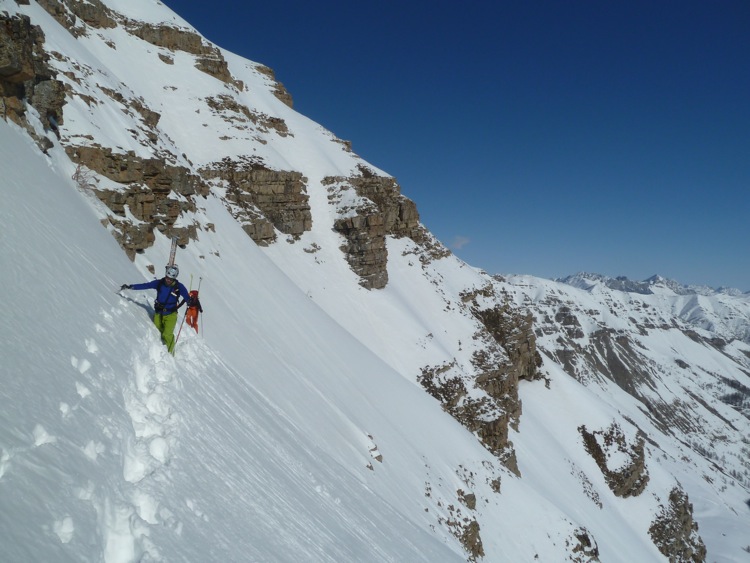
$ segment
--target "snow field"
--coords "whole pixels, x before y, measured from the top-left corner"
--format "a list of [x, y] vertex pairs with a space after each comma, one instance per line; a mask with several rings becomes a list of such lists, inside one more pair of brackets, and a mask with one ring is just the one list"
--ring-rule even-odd
[[[77, 61], [53, 61], [66, 84], [81, 94], [68, 97], [64, 133], [81, 142], [88, 134], [107, 147], [147, 157], [170, 152], [177, 163], [197, 168], [225, 157], [257, 156], [272, 167], [306, 174], [314, 228], [294, 243], [282, 236], [276, 244], [261, 250], [249, 239], [216, 196], [196, 199], [199, 211], [178, 221], [216, 225], [177, 254], [183, 282], [203, 276], [201, 336], [184, 326], [175, 358], [166, 353], [150, 320], [151, 292], [114, 292], [120, 285], [160, 276], [171, 242], [157, 233], [156, 244], [130, 263], [99, 221], [107, 212], [92, 196], [77, 191], [70, 179], [74, 168], [57, 143], [45, 158], [15, 126], [0, 122], [0, 172], [4, 201], [0, 209], [0, 285], [8, 293], [0, 335], [0, 539], [7, 561], [460, 561], [467, 556], [446, 521], [478, 521], [487, 561], [559, 560], [568, 555], [581, 525], [598, 541], [602, 561], [665, 561], [645, 535], [654, 511], [677, 480], [689, 492], [712, 561], [746, 561], [746, 490], [652, 423], [638, 402], [615, 385], [595, 378], [586, 389], [545, 360], [550, 390], [541, 382], [520, 385], [523, 405], [520, 433], [511, 432], [523, 478], [511, 476], [413, 380], [421, 367], [450, 364], [470, 371], [477, 322], [457, 304], [462, 291], [481, 289], [490, 278], [453, 258], [422, 264], [409, 240], [388, 239], [390, 286], [374, 293], [362, 289], [339, 249], [343, 239], [330, 228], [336, 212], [321, 181], [327, 176], [350, 176], [363, 161], [343, 148], [331, 134], [273, 97], [270, 80], [250, 62], [223, 51], [231, 70], [246, 88], [224, 84], [194, 69], [195, 56], [170, 52], [174, 65], [159, 60], [161, 50], [114, 27], [76, 40], [36, 4], [7, 3], [9, 11], [27, 13], [45, 28], [47, 46]], [[635, 314], [626, 293], [614, 298], [601, 288], [570, 293], [555, 282], [519, 276], [497, 287], [507, 289], [520, 306], [557, 296], [588, 311], [581, 324], [586, 335], [603, 325], [625, 331], [630, 313], [659, 324], [671, 318], [664, 308], [673, 307], [690, 319], [717, 322], [706, 299], [675, 300], [668, 292], [644, 300], [652, 310]], [[578, 425], [601, 429], [616, 421], [630, 440], [636, 428], [628, 419], [647, 431], [651, 482], [642, 497], [616, 500], [582, 446]], [[678, 378], [677, 360], [695, 363], [741, 382], [744, 376], [727, 358], [675, 333], [642, 343], [653, 350], [649, 359]], [[284, 137], [246, 122], [232, 126], [208, 107], [208, 96], [239, 101], [255, 111], [284, 119], [292, 134]], [[105, 4], [145, 21], [188, 25], [157, 0], [105, 0]], [[140, 99], [161, 114], [155, 146], [149, 146], [141, 118], [104, 91]], [[701, 439], [717, 441], [719, 453], [738, 456], [737, 444], [725, 438], [726, 427], [715, 425]], [[675, 401], [677, 386], [669, 379], [644, 392]], [[748, 425], [731, 408], [714, 409], [740, 434]], [[458, 498], [458, 490], [476, 494], [477, 507], [470, 511]], [[749, 348], [733, 343], [726, 353], [742, 360]], [[718, 419], [699, 405], [696, 424]], [[696, 376], [690, 390], [700, 397], [704, 382]], [[554, 347], [554, 335], [540, 338], [540, 347]], [[81, 84], [61, 74], [74, 71]]]

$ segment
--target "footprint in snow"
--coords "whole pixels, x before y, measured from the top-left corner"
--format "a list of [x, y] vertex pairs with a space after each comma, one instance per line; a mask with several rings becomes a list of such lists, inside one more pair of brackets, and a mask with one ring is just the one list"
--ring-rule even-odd
[[149, 444], [149, 452], [151, 456], [162, 464], [166, 464], [169, 460], [169, 450], [170, 450], [168, 442], [163, 437], [155, 437]]
[[147, 446], [140, 440], [133, 437], [126, 440], [123, 461], [123, 476], [126, 481], [134, 484], [139, 482], [152, 473], [156, 469], [154, 460], [147, 451]]
[[65, 516], [65, 517], [54, 522], [53, 526], [53, 530], [63, 544], [66, 544], [70, 542], [73, 536], [75, 529], [73, 519], [69, 516]]
[[79, 373], [84, 374], [91, 368], [91, 364], [88, 360], [84, 359], [80, 360], [74, 356], [71, 356], [71, 363], [74, 369], [78, 369]]
[[66, 402], [59, 402], [59, 408], [62, 419], [66, 419], [72, 415], [74, 411], [78, 409], [82, 401], [92, 394], [91, 393], [90, 389], [80, 382], [75, 382], [76, 392], [81, 399], [76, 405], [72, 406]]
[[76, 382], [76, 391], [79, 396], [83, 399], [84, 399], [90, 395], [91, 391], [84, 385], [78, 382]]
[[2, 455], [0, 455], [0, 481], [10, 466], [10, 462], [11, 458], [10, 454], [4, 449], [2, 451]]
[[100, 455], [106, 451], [104, 444], [91, 440], [83, 447], [83, 451], [86, 456], [93, 461], [96, 461], [99, 455]]
[[69, 417], [72, 411], [71, 406], [64, 402], [59, 403], [59, 409], [63, 418], [65, 418]]
[[80, 500], [85, 501], [90, 501], [94, 498], [95, 488], [94, 483], [88, 480], [85, 486], [75, 488], [73, 491], [75, 496]]
[[55, 443], [57, 440], [57, 438], [47, 433], [43, 426], [37, 424], [33, 431], [34, 445], [38, 447], [47, 444]]
[[131, 501], [139, 518], [140, 518], [147, 523], [153, 525], [160, 523], [159, 514], [159, 505], [158, 501], [144, 491], [138, 490], [136, 489], [131, 496]]
[[185, 502], [188, 508], [199, 518], [208, 523], [209, 519], [204, 512], [197, 508], [196, 502], [191, 499], [186, 499]]

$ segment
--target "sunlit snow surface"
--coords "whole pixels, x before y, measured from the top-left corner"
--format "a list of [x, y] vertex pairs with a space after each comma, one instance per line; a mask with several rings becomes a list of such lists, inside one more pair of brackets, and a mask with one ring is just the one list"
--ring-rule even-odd
[[[104, 211], [92, 195], [80, 192], [70, 179], [74, 168], [58, 144], [44, 157], [21, 129], [0, 121], [0, 286], [5, 290], [0, 340], [0, 560], [12, 562], [45, 561], [462, 561], [468, 556], [444, 522], [459, 517], [479, 522], [486, 561], [560, 561], [568, 559], [577, 531], [584, 527], [597, 542], [601, 562], [666, 561], [649, 539], [647, 527], [677, 482], [689, 495], [711, 561], [749, 561], [750, 493], [720, 468], [656, 429], [637, 401], [606, 380], [584, 388], [545, 356], [542, 371], [549, 382], [520, 383], [523, 408], [519, 432], [511, 432], [522, 478], [512, 475], [415, 383], [421, 367], [451, 361], [470, 370], [477, 321], [460, 310], [460, 292], [490, 284], [490, 278], [452, 257], [421, 266], [408, 239], [389, 239], [389, 285], [381, 291], [364, 291], [342, 255], [323, 178], [353, 175], [362, 162], [322, 128], [274, 98], [269, 80], [252, 62], [222, 52], [244, 91], [195, 70], [193, 56], [177, 52], [172, 66], [163, 64], [156, 48], [117, 28], [98, 30], [77, 41], [34, 2], [25, 7], [6, 1], [1, 8], [27, 14], [45, 30], [47, 47], [75, 60], [83, 83], [59, 77], [98, 102], [91, 104], [74, 95], [66, 103], [63, 136], [78, 143], [91, 134], [101, 145], [147, 157], [155, 150], [194, 170], [227, 156], [255, 155], [274, 168], [303, 171], [307, 179], [314, 228], [293, 244], [284, 239], [265, 249], [258, 248], [231, 217], [215, 189], [189, 220], [216, 225], [177, 254], [184, 284], [200, 287], [204, 310], [200, 335], [183, 326], [175, 358], [166, 353], [150, 320], [152, 294], [116, 289], [149, 278], [149, 264], [160, 274], [171, 243], [157, 233], [156, 245], [131, 263], [101, 223]], [[628, 437], [639, 428], [649, 434], [649, 485], [639, 498], [615, 498], [582, 443], [578, 427], [605, 428], [615, 420]], [[666, 366], [676, 358], [747, 381], [748, 345], [734, 341], [723, 356], [673, 331], [644, 342], [654, 362]], [[626, 330], [628, 311], [613, 314], [603, 295], [533, 278], [517, 277], [496, 283], [520, 306], [537, 305], [551, 292], [594, 312], [583, 328], [587, 335], [601, 323]], [[702, 439], [726, 445], [722, 454], [735, 469], [748, 457], [749, 423], [728, 406], [713, 404]], [[202, 100], [224, 94], [260, 112], [284, 119], [293, 135], [230, 127]], [[101, 86], [144, 101], [160, 115], [157, 147], [144, 146], [142, 124], [102, 93]], [[106, 4], [132, 19], [190, 27], [158, 1], [107, 0]], [[706, 303], [666, 295], [649, 297], [654, 310], [695, 319]], [[475, 511], [457, 503], [458, 489], [477, 495]], [[675, 386], [667, 379], [651, 392], [667, 397]], [[540, 349], [555, 349], [553, 336], [539, 339]], [[58, 70], [69, 69], [69, 62], [55, 60]]]

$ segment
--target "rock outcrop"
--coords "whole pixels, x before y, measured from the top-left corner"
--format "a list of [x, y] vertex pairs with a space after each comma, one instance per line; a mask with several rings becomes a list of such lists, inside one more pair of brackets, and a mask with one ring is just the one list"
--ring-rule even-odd
[[[441, 490], [442, 486], [426, 481], [424, 495], [433, 502], [433, 507], [438, 513], [436, 520], [436, 524], [458, 539], [466, 552], [467, 561], [474, 562], [481, 560], [485, 555], [480, 526], [477, 520], [477, 496], [470, 490], [460, 488], [454, 492]], [[472, 488], [476, 485], [475, 480], [475, 472], [460, 464], [455, 474], [467, 489]], [[495, 492], [499, 492], [499, 479], [496, 487], [492, 485]]]
[[6, 14], [0, 14], [0, 109], [3, 119], [8, 119], [25, 128], [44, 152], [52, 145], [50, 140], [37, 134], [27, 120], [27, 104], [35, 109], [44, 127], [59, 136], [58, 126], [63, 123], [63, 106], [65, 102], [64, 85], [56, 79], [56, 73], [49, 67], [49, 56], [43, 49], [44, 35], [40, 27], [31, 25], [30, 19], [26, 16], [10, 17]]
[[92, 184], [88, 186], [113, 214], [109, 216], [109, 224], [112, 228], [114, 236], [131, 259], [138, 253], [151, 246], [154, 241], [154, 228], [171, 238], [176, 237], [180, 246], [197, 237], [197, 224], [175, 227], [176, 219], [184, 212], [196, 212], [195, 196], [207, 196], [209, 188], [201, 178], [191, 173], [187, 168], [171, 165], [159, 158], [139, 158], [133, 153], [115, 153], [111, 149], [95, 146], [68, 146], [66, 151], [71, 160], [120, 185], [117, 189], [101, 189]]
[[[382, 289], [388, 283], [386, 236], [408, 237], [418, 243], [426, 239], [426, 232], [419, 222], [419, 216], [415, 203], [401, 194], [399, 186], [393, 178], [374, 174], [364, 166], [360, 166], [360, 174], [352, 177], [326, 177], [322, 184], [328, 188], [330, 201], [338, 206], [339, 216], [334, 223], [334, 230], [342, 234], [346, 242], [341, 248], [354, 272], [360, 276], [362, 286], [368, 289]], [[351, 189], [354, 197], [346, 193]]]
[[[532, 381], [540, 377], [538, 369], [541, 365], [542, 359], [536, 348], [536, 338], [533, 325], [533, 315], [527, 311], [523, 311], [511, 306], [508, 296], [498, 295], [493, 286], [489, 284], [481, 289], [462, 293], [461, 297], [463, 302], [468, 305], [473, 316], [479, 320], [493, 338], [506, 351], [511, 363], [503, 372], [510, 375], [517, 381], [521, 379]], [[486, 306], [481, 303], [491, 303], [491, 306]]]
[[520, 411], [520, 405], [517, 400], [517, 389], [514, 393], [516, 400], [499, 400], [482, 391], [477, 379], [472, 379], [458, 369], [454, 361], [443, 365], [423, 367], [417, 380], [426, 391], [441, 403], [443, 409], [470, 431], [475, 434], [484, 447], [494, 455], [509, 469], [519, 475], [515, 452], [509, 439], [509, 425], [514, 414]]
[[220, 180], [226, 189], [225, 197], [229, 210], [252, 239], [261, 246], [266, 246], [276, 240], [275, 229], [290, 236], [294, 239], [312, 228], [312, 216], [304, 177], [300, 172], [271, 170], [258, 161], [248, 158], [240, 160], [225, 159], [201, 170], [202, 176], [207, 179]]
[[669, 558], [670, 563], [702, 563], [706, 561], [707, 553], [706, 547], [699, 533], [698, 525], [693, 518], [693, 508], [686, 494], [680, 488], [676, 487], [670, 492], [668, 506], [662, 505], [659, 513], [649, 528], [649, 533], [654, 543], [662, 554]]
[[286, 89], [282, 83], [277, 80], [274, 71], [270, 68], [264, 65], [258, 64], [255, 68], [260, 73], [269, 78], [273, 86], [273, 94], [281, 101], [289, 107], [293, 109], [293, 99], [290, 93]]
[[183, 51], [196, 56], [196, 68], [226, 83], [231, 84], [242, 90], [244, 85], [232, 77], [226, 61], [218, 48], [205, 42], [202, 37], [193, 31], [167, 25], [155, 25], [128, 19], [112, 11], [99, 0], [89, 0], [82, 2], [75, 0], [39, 0], [40, 5], [74, 36], [86, 35], [89, 27], [96, 29], [116, 27], [119, 23], [131, 34], [158, 47], [173, 51]]
[[[519, 379], [533, 380], [540, 378], [538, 369], [541, 364], [541, 358], [537, 351], [531, 316], [515, 310], [489, 285], [483, 288], [464, 292], [461, 296], [463, 303], [480, 324], [480, 328], [473, 337], [480, 347], [471, 360], [476, 373], [471, 379], [456, 369], [455, 362], [437, 366], [424, 366], [417, 381], [441, 403], [444, 409], [476, 435], [486, 448], [499, 458], [508, 469], [519, 475], [515, 452], [509, 438], [509, 427], [518, 428], [522, 408], [518, 392]], [[478, 389], [483, 393], [469, 392], [472, 388]], [[482, 303], [494, 303], [488, 307]]]
[[573, 534], [574, 539], [567, 542], [567, 546], [570, 551], [570, 561], [577, 563], [595, 563], [600, 561], [599, 556], [599, 551], [597, 543], [588, 530], [584, 527], [578, 527]]
[[97, 29], [106, 28], [114, 28], [117, 24], [114, 15], [100, 0], [89, 0], [85, 2], [65, 0], [37, 0], [40, 6], [44, 9], [74, 36], [78, 37], [87, 33], [86, 25]]
[[[252, 110], [246, 106], [239, 103], [230, 95], [224, 94], [214, 97], [209, 97], [205, 99], [207, 105], [213, 112], [220, 116], [230, 125], [237, 128], [247, 128], [247, 123], [252, 123], [256, 130], [266, 133], [273, 129], [279, 136], [284, 137], [291, 135], [285, 121], [279, 118], [269, 116], [265, 114]], [[265, 142], [261, 138], [259, 142]]]
[[166, 25], [154, 25], [141, 22], [127, 21], [125, 27], [128, 32], [153, 45], [173, 51], [180, 50], [196, 56], [196, 68], [228, 84], [232, 84], [240, 90], [244, 89], [244, 85], [240, 81], [235, 81], [230, 72], [226, 61], [218, 48], [203, 41], [202, 37], [195, 32]]
[[[584, 446], [586, 450], [593, 458], [600, 469], [609, 487], [616, 496], [624, 498], [641, 495], [649, 481], [649, 476], [646, 464], [645, 447], [645, 438], [639, 433], [634, 443], [629, 443], [618, 424], [614, 423], [606, 429], [590, 431], [584, 426], [579, 427], [579, 431], [583, 438]], [[617, 460], [617, 466], [611, 466], [613, 458]]]

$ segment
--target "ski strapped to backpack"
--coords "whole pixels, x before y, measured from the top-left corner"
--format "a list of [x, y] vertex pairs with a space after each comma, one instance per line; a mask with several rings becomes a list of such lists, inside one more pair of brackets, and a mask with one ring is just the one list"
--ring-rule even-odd
[[177, 244], [178, 240], [177, 237], [173, 237], [172, 240], [171, 248], [169, 257], [169, 261], [167, 265], [167, 267], [172, 265], [173, 267], [176, 254]]
[[[154, 305], [155, 313], [164, 314], [164, 311], [168, 311], [167, 314], [178, 310], [186, 301], [179, 302], [178, 287], [176, 283], [170, 291], [166, 303], [162, 303], [155, 299]], [[178, 244], [178, 240], [177, 236], [172, 238], [169, 260], [166, 267], [168, 273], [170, 267], [176, 266], [175, 263], [176, 252]], [[159, 296], [164, 285], [164, 278], [159, 280], [157, 287], [157, 296]], [[172, 304], [170, 297], [174, 297], [174, 301]]]

